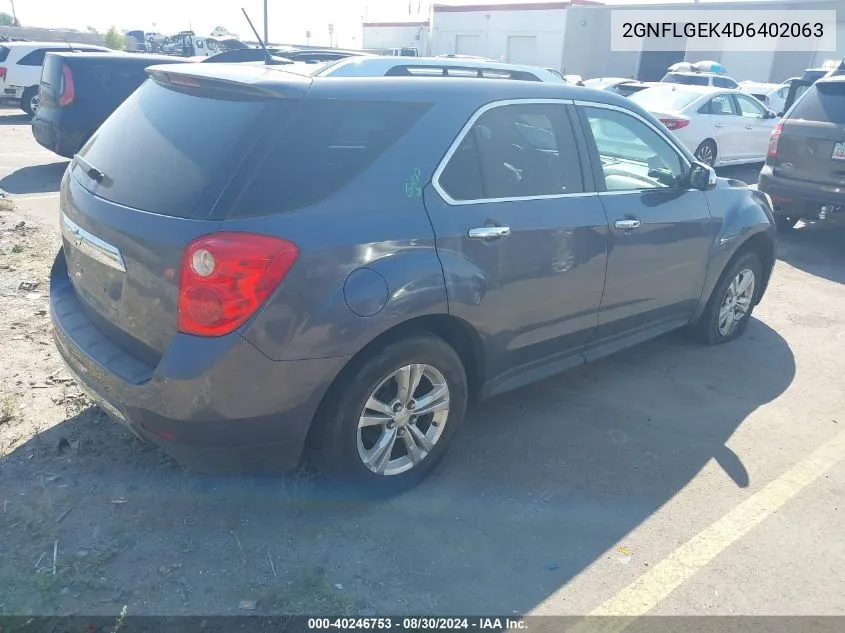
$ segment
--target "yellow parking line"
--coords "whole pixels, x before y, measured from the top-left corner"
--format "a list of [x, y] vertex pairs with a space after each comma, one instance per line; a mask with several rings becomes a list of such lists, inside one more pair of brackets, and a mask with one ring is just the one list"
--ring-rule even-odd
[[[592, 620], [583, 620], [567, 630], [567, 633], [620, 633], [639, 617], [647, 613], [731, 545], [747, 534], [807, 486], [845, 458], [845, 431], [843, 431], [715, 522], [682, 545], [624, 589], [592, 611], [588, 616], [616, 616]], [[548, 615], [552, 613], [550, 609], [556, 600], [554, 593], [534, 609], [530, 615]]]

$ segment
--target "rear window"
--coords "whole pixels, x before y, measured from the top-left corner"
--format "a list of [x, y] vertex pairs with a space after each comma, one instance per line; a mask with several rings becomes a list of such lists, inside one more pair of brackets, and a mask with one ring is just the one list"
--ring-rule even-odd
[[80, 153], [85, 160], [105, 174], [105, 181], [96, 188], [96, 195], [119, 204], [174, 217], [191, 217], [200, 201], [212, 190], [221, 190], [237, 161], [243, 156], [245, 139], [259, 123], [258, 119], [266, 106], [266, 100], [232, 100], [199, 96], [167, 88], [148, 80], [110, 116]]
[[659, 86], [646, 89], [631, 95], [630, 96], [631, 100], [647, 110], [664, 112], [671, 111], [679, 111], [700, 97], [700, 93], [689, 91], [682, 88], [678, 88], [666, 86]]
[[676, 73], [668, 73], [661, 81], [665, 83], [673, 83], [689, 85], [708, 86], [709, 84], [709, 76], [674, 74]]
[[834, 82], [830, 81], [817, 83], [810, 87], [795, 106], [790, 118], [822, 122], [830, 122], [836, 124], [845, 124], [845, 82]]
[[10, 50], [9, 48], [4, 46], [0, 46], [0, 62], [5, 62], [8, 57]]
[[233, 206], [230, 216], [260, 216], [305, 207], [321, 200], [338, 191], [375, 162], [388, 149], [410, 130], [430, 106], [420, 103], [325, 100], [305, 103], [288, 125], [273, 142], [257, 171]]

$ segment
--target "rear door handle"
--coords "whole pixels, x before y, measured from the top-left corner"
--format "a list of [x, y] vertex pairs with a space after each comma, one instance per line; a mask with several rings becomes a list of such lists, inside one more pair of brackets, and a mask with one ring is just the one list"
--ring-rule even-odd
[[488, 239], [501, 238], [510, 235], [511, 231], [510, 227], [506, 226], [490, 226], [486, 227], [471, 228], [468, 232], [468, 236], [472, 239]]
[[747, 130], [751, 130], [754, 129], [752, 125], [745, 125], [745, 129]]
[[714, 127], [718, 128], [722, 128], [726, 126], [725, 125], [721, 123], [718, 123], [714, 124]]
[[616, 229], [625, 230], [632, 230], [640, 227], [641, 221], [638, 219], [629, 218], [629, 219], [620, 220], [616, 220], [614, 224]]

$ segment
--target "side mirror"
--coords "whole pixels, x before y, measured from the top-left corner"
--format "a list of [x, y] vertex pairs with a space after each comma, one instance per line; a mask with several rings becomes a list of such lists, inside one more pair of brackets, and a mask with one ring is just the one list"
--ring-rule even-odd
[[767, 119], [771, 119], [778, 118], [779, 115], [778, 115], [774, 112], [770, 110], [767, 110], [765, 117]]
[[716, 171], [708, 165], [702, 163], [694, 162], [689, 175], [689, 183], [691, 187], [703, 191], [707, 191], [715, 188], [717, 181]]

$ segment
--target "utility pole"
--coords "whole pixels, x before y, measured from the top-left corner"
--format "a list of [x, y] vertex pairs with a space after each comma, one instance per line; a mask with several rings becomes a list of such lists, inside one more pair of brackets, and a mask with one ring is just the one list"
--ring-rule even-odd
[[265, 45], [269, 45], [269, 35], [268, 12], [268, 0], [264, 0], [264, 41]]
[[17, 20], [15, 7], [14, 0], [10, 0], [11, 4], [12, 11], [13, 17], [13, 26], [19, 26], [18, 20]]

